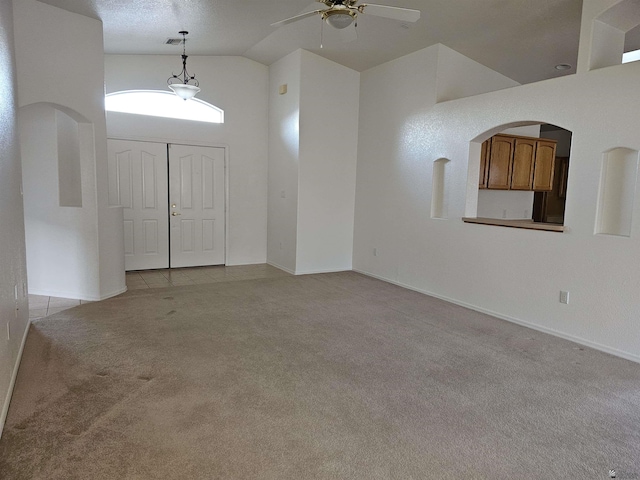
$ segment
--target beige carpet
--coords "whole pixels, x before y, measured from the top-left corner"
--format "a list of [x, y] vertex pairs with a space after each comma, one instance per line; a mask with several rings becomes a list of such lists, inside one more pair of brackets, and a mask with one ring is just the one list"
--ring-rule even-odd
[[0, 479], [435, 479], [606, 479], [612, 467], [621, 479], [640, 479], [640, 365], [353, 273], [342, 273], [228, 282], [182, 287], [139, 290], [102, 302], [83, 305], [35, 322], [30, 330], [4, 434], [0, 442]]

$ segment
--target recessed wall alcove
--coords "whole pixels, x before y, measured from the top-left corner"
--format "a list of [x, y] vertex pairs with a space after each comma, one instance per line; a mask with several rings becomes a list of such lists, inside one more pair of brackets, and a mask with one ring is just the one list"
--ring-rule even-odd
[[432, 189], [431, 218], [438, 219], [444, 219], [448, 218], [448, 194], [447, 179], [450, 160], [446, 158], [439, 158], [433, 162]]
[[78, 122], [64, 112], [56, 109], [55, 114], [57, 149], [58, 177], [58, 187], [59, 205], [67, 207], [82, 207], [82, 189], [81, 172], [80, 151], [79, 128]]
[[631, 230], [637, 180], [638, 162], [638, 150], [620, 147], [609, 150], [603, 154], [596, 220], [595, 233], [628, 237], [631, 235]]

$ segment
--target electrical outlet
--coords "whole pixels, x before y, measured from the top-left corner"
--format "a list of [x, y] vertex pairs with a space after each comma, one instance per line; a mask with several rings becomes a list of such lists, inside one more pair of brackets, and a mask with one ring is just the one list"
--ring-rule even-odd
[[505, 219], [507, 218], [507, 211], [505, 208], [503, 211], [502, 218]]
[[373, 251], [373, 256], [377, 256], [377, 248], [374, 248]]
[[568, 304], [569, 302], [569, 292], [567, 291], [560, 291], [560, 295], [559, 299], [560, 303], [564, 304]]

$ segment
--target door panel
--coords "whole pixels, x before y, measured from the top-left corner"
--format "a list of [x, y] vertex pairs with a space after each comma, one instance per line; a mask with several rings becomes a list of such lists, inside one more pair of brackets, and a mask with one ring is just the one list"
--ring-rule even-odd
[[171, 267], [180, 267], [225, 264], [225, 251], [224, 247], [225, 235], [224, 200], [225, 196], [224, 165], [224, 149], [220, 148], [177, 145], [170, 145], [169, 153], [171, 246]]
[[115, 140], [109, 139], [108, 144], [109, 202], [111, 206], [119, 205], [123, 207], [124, 222], [125, 270], [138, 270], [164, 268], [169, 267], [169, 232], [167, 216], [168, 200], [168, 178], [166, 144], [146, 142]]

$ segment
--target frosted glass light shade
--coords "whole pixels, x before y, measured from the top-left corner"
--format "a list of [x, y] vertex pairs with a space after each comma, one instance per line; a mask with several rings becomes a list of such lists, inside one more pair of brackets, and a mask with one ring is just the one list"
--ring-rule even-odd
[[169, 87], [175, 94], [184, 100], [192, 99], [201, 89], [193, 85], [177, 83], [173, 84], [170, 84]]
[[326, 18], [326, 22], [333, 27], [337, 29], [343, 29], [349, 26], [354, 21], [354, 17], [346, 13], [336, 13], [331, 15]]

